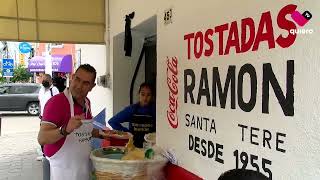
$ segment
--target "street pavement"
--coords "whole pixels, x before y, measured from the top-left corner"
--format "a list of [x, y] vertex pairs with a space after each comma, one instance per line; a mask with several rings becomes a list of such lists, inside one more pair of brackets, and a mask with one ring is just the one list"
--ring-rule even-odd
[[[39, 128], [39, 121], [38, 117], [32, 116], [28, 116], [24, 114], [6, 113], [5, 115], [1, 115], [2, 122], [1, 126], [0, 147], [0, 180], [42, 180], [42, 162], [36, 160], [37, 155], [38, 157], [37, 149], [39, 146], [37, 140], [37, 136]], [[4, 112], [0, 112], [1, 114]]]

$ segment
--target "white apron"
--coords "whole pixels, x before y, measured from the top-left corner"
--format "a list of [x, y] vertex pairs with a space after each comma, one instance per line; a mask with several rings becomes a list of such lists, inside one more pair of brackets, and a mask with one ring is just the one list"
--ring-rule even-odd
[[[92, 120], [82, 120], [83, 125], [78, 128], [73, 131], [73, 132], [66, 136], [65, 142], [62, 146], [54, 155], [49, 158], [50, 164], [50, 180], [90, 180], [90, 175], [92, 168], [91, 163], [89, 157], [91, 151], [91, 147], [90, 145], [93, 127]], [[74, 116], [74, 104], [73, 99], [67, 87], [64, 92], [64, 94], [67, 98], [69, 100], [71, 116]], [[89, 112], [89, 105], [86, 99], [86, 108]]]

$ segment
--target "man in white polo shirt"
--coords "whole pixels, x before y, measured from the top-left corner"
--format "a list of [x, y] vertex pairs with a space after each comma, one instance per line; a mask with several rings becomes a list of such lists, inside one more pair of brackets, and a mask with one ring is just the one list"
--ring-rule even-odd
[[50, 75], [48, 74], [44, 74], [42, 77], [42, 85], [40, 90], [39, 91], [38, 97], [40, 104], [41, 111], [40, 112], [40, 119], [43, 115], [43, 112], [45, 105], [49, 99], [53, 96], [57, 94], [59, 94], [59, 90], [54, 86], [52, 84], [52, 79]]

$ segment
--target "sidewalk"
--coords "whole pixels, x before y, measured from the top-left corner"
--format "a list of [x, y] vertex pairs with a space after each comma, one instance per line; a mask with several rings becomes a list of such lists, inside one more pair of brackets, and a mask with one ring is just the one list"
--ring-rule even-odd
[[37, 154], [36, 150], [38, 146], [37, 139], [37, 132], [24, 132], [22, 133], [16, 133], [1, 135], [0, 138], [0, 180], [42, 180], [42, 162], [36, 160]]

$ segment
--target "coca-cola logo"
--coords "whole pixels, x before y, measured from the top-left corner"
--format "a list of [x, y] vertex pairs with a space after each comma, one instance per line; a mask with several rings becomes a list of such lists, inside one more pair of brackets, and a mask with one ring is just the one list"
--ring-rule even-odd
[[169, 89], [168, 105], [167, 114], [167, 119], [172, 128], [177, 128], [178, 126], [178, 117], [177, 113], [178, 105], [178, 79], [177, 74], [178, 76], [178, 71], [177, 64], [178, 66], [178, 61], [177, 57], [172, 57], [171, 60], [168, 56], [167, 59], [167, 85]]

